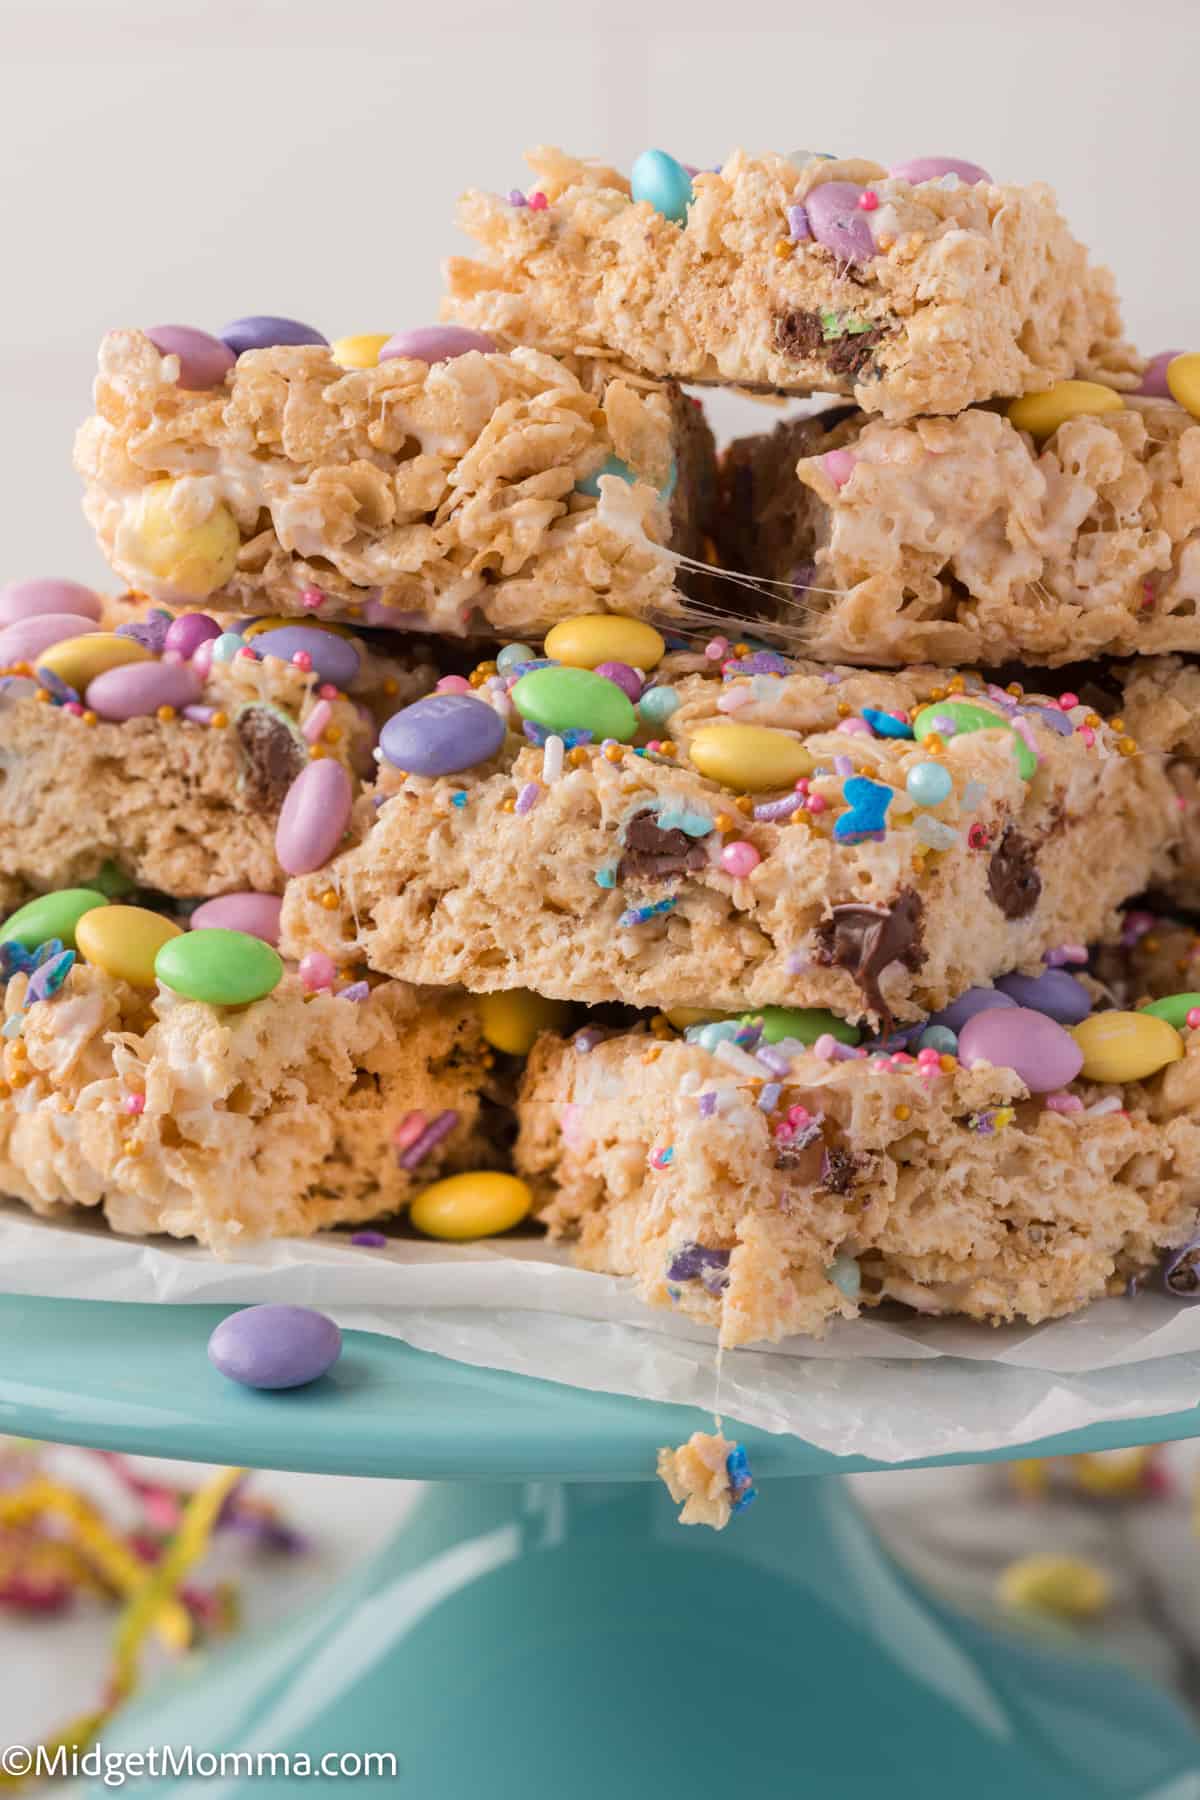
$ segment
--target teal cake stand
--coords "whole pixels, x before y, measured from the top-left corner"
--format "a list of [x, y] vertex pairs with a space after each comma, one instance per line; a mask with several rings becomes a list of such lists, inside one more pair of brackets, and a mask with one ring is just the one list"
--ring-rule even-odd
[[[105, 1750], [190, 1746], [198, 1753], [394, 1754], [397, 1774], [367, 1784], [419, 1800], [859, 1800], [1108, 1800], [1200, 1800], [1200, 1737], [1178, 1704], [1122, 1667], [1047, 1639], [1036, 1642], [955, 1614], [904, 1575], [879, 1546], [839, 1476], [876, 1465], [833, 1457], [795, 1438], [743, 1431], [760, 1498], [723, 1533], [683, 1529], [653, 1472], [656, 1449], [712, 1424], [701, 1414], [463, 1366], [376, 1336], [349, 1332], [338, 1368], [311, 1388], [272, 1396], [234, 1388], [208, 1367], [205, 1340], [225, 1308], [54, 1301], [0, 1296], [0, 1431], [98, 1447], [251, 1466], [426, 1479], [432, 1483], [394, 1541], [306, 1616], [160, 1683], [104, 1733]], [[1198, 1434], [1200, 1410], [1068, 1434], [1004, 1454], [1060, 1454]], [[139, 1781], [141, 1792], [237, 1797], [312, 1790], [302, 1777], [230, 1774], [216, 1781]]]

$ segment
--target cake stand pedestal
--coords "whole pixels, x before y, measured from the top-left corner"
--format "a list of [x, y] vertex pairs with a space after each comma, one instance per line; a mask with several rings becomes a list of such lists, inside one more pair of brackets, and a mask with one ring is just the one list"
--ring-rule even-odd
[[[427, 1479], [431, 1485], [394, 1540], [307, 1615], [159, 1683], [105, 1732], [104, 1749], [303, 1754], [332, 1774], [338, 1758], [394, 1753], [397, 1773], [372, 1785], [425, 1800], [742, 1800], [742, 1796], [910, 1800], [1200, 1800], [1200, 1735], [1175, 1701], [1117, 1665], [1047, 1637], [1042, 1643], [962, 1617], [923, 1591], [882, 1551], [839, 1475], [876, 1464], [832, 1457], [797, 1439], [741, 1430], [761, 1497], [723, 1533], [683, 1529], [653, 1471], [656, 1448], [712, 1423], [698, 1413], [471, 1368], [374, 1336], [349, 1332], [338, 1368], [312, 1388], [267, 1396], [232, 1387], [208, 1367], [204, 1343], [224, 1308], [53, 1301], [0, 1296], [0, 1431], [133, 1452], [264, 1467]], [[1007, 1455], [1103, 1449], [1200, 1433], [1200, 1410], [1065, 1435]], [[216, 1780], [139, 1781], [140, 1791], [242, 1800], [254, 1791], [286, 1796], [310, 1786], [301, 1776], [227, 1774]]]

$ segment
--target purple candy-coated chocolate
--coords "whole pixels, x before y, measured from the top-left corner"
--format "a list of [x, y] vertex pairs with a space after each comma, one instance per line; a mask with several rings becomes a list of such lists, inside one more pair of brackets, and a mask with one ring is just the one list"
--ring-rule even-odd
[[178, 386], [188, 391], [202, 391], [220, 386], [236, 360], [233, 353], [221, 339], [191, 327], [167, 324], [151, 327], [145, 333], [163, 355], [177, 355], [180, 364]]
[[1184, 352], [1177, 350], [1166, 350], [1157, 353], [1149, 359], [1143, 374], [1141, 384], [1136, 391], [1143, 396], [1167, 398], [1171, 397], [1166, 377], [1166, 373], [1169, 363]]
[[472, 351], [488, 353], [497, 349], [494, 339], [483, 333], [454, 325], [438, 325], [397, 332], [390, 337], [380, 350], [378, 361], [406, 358], [418, 360], [430, 365], [453, 359]]
[[245, 1386], [261, 1389], [285, 1389], [308, 1384], [326, 1373], [339, 1358], [343, 1344], [339, 1327], [326, 1315], [311, 1308], [280, 1304], [267, 1304], [243, 1308], [220, 1321], [208, 1341], [208, 1359], [222, 1375]]
[[380, 735], [380, 747], [388, 763], [409, 773], [433, 777], [474, 767], [495, 755], [503, 743], [506, 729], [504, 720], [485, 702], [469, 694], [447, 693], [431, 695], [397, 712], [385, 722]]
[[1065, 1026], [1078, 1024], [1093, 1011], [1093, 1002], [1088, 990], [1073, 976], [1061, 969], [1051, 968], [1034, 977], [1014, 973], [998, 978], [997, 988], [1009, 996], [1017, 1006], [1039, 1012]]
[[100, 626], [78, 614], [49, 613], [25, 618], [10, 625], [0, 632], [0, 669], [20, 662], [32, 663], [54, 644], [98, 631]]
[[238, 931], [261, 939], [274, 947], [278, 945], [282, 898], [276, 895], [246, 891], [218, 897], [207, 901], [194, 908], [189, 921], [190, 929], [220, 928]]
[[1076, 1041], [1064, 1028], [1041, 1012], [1015, 1006], [1008, 1008], [984, 1010], [969, 1020], [958, 1035], [958, 1059], [968, 1068], [977, 1060], [1015, 1071], [1032, 1094], [1052, 1092], [1065, 1087], [1079, 1074], [1084, 1054]]
[[833, 181], [819, 184], [808, 193], [805, 204], [812, 236], [844, 262], [864, 262], [874, 258], [878, 251], [864, 212], [859, 209], [858, 200], [864, 189], [856, 183]]
[[368, 1229], [357, 1232], [353, 1234], [350, 1241], [354, 1246], [373, 1248], [385, 1248], [389, 1241], [386, 1235], [378, 1231]]
[[236, 357], [249, 350], [282, 346], [327, 345], [328, 339], [314, 328], [302, 322], [285, 317], [268, 315], [249, 315], [233, 321], [221, 328], [219, 337]]
[[969, 1020], [982, 1011], [1015, 1006], [1016, 1002], [996, 988], [973, 987], [967, 990], [947, 1007], [931, 1015], [926, 1024], [932, 1026], [942, 1026], [958, 1034]]
[[353, 793], [350, 777], [343, 765], [330, 757], [309, 763], [293, 781], [281, 808], [275, 836], [276, 855], [281, 866], [289, 874], [296, 875], [316, 871], [328, 862], [339, 845], [349, 820], [352, 807]]
[[249, 641], [256, 652], [263, 656], [270, 655], [289, 662], [300, 651], [311, 656], [313, 670], [322, 682], [329, 682], [344, 690], [351, 685], [359, 673], [361, 659], [353, 643], [338, 634], [315, 627], [297, 624], [255, 634]]
[[0, 628], [29, 618], [47, 615], [77, 615], [98, 622], [101, 612], [101, 600], [93, 591], [71, 580], [52, 578], [37, 578], [0, 585]]
[[613, 681], [627, 696], [630, 700], [636, 702], [642, 693], [643, 687], [642, 681], [633, 667], [623, 662], [609, 661], [596, 666], [595, 673]]
[[992, 179], [989, 173], [980, 166], [965, 160], [949, 157], [920, 157], [892, 166], [889, 171], [889, 175], [915, 185], [940, 178], [947, 174], [954, 174], [967, 185], [974, 185], [981, 182], [991, 185]]
[[202, 643], [213, 641], [221, 634], [223, 627], [215, 620], [203, 612], [189, 612], [178, 615], [167, 629], [164, 646], [165, 650], [176, 651], [189, 660]]
[[160, 706], [169, 706], [178, 710], [197, 701], [201, 692], [201, 680], [189, 664], [161, 661], [152, 661], [118, 666], [96, 676], [86, 688], [85, 705], [102, 719], [119, 722], [153, 714]]

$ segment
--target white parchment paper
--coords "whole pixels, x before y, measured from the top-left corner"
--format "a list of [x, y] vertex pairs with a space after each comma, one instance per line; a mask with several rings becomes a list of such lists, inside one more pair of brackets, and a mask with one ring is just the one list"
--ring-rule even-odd
[[891, 1462], [1014, 1445], [1103, 1421], [1128, 1420], [1200, 1406], [1200, 1311], [1155, 1293], [1097, 1303], [1078, 1316], [1036, 1327], [990, 1328], [961, 1320], [868, 1318], [836, 1324], [820, 1344], [796, 1337], [780, 1345], [716, 1354], [714, 1334], [682, 1318], [644, 1308], [629, 1283], [570, 1267], [569, 1253], [534, 1239], [514, 1238], [461, 1246], [397, 1238], [381, 1250], [352, 1246], [347, 1233], [268, 1242], [221, 1261], [192, 1243], [122, 1238], [83, 1217], [57, 1222], [37, 1218], [14, 1202], [0, 1201], [0, 1291], [49, 1297], [176, 1304], [281, 1301], [318, 1306], [345, 1327], [378, 1332], [457, 1360], [589, 1388], [699, 1406], [773, 1432], [791, 1432], [830, 1452]]

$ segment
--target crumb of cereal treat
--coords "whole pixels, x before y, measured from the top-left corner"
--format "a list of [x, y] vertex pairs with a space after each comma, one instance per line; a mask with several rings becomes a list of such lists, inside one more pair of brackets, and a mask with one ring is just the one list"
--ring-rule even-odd
[[[20, 658], [25, 623], [0, 630], [0, 755], [5, 769], [4, 804], [0, 812], [0, 902], [10, 909], [28, 894], [88, 882], [110, 861], [133, 883], [177, 897], [205, 897], [241, 890], [278, 893], [286, 877], [275, 848], [279, 817], [290, 788], [316, 759], [343, 766], [352, 792], [370, 771], [378, 722], [432, 688], [438, 673], [420, 640], [397, 654], [314, 625], [288, 631], [220, 632], [219, 622], [198, 612], [177, 615], [126, 596], [108, 603], [92, 632]], [[120, 655], [124, 644], [135, 646], [138, 660], [86, 678], [67, 659], [100, 636]], [[77, 688], [54, 673], [54, 660], [80, 683]]]
[[667, 1488], [673, 1501], [683, 1506], [678, 1521], [684, 1525], [704, 1525], [722, 1531], [735, 1514], [745, 1509], [757, 1497], [743, 1447], [726, 1439], [720, 1431], [711, 1434], [697, 1431], [682, 1446], [660, 1448], [657, 1460], [657, 1475]]
[[481, 257], [448, 260], [445, 314], [508, 343], [535, 344], [554, 353], [599, 352], [652, 375], [789, 393], [837, 392], [890, 419], [960, 411], [973, 403], [1042, 389], [1060, 378], [1088, 374], [1118, 386], [1135, 386], [1140, 362], [1124, 338], [1112, 277], [1072, 237], [1047, 185], [997, 185], [981, 169], [926, 178], [912, 164], [890, 171], [868, 160], [732, 152], [722, 168], [683, 175], [687, 198], [671, 217], [654, 196], [611, 169], [541, 147], [527, 154], [540, 204], [472, 189], [460, 202], [460, 223], [481, 246]]
[[[508, 689], [495, 677], [459, 699], [473, 729], [491, 701], [503, 709], [508, 732], [457, 756], [440, 735], [435, 756], [421, 747], [422, 704], [384, 729], [379, 781], [355, 812], [355, 843], [318, 874], [291, 883], [284, 904], [284, 940], [294, 954], [317, 948], [410, 980], [457, 983], [478, 991], [520, 986], [556, 998], [665, 1007], [779, 1005], [828, 1008], [847, 1020], [911, 1019], [1061, 943], [1097, 940], [1114, 928], [1117, 904], [1144, 889], [1153, 862], [1178, 831], [1178, 816], [1161, 757], [1128, 753], [1133, 740], [1080, 704], [926, 667], [893, 675], [821, 668], [726, 644], [715, 662], [703, 654], [667, 657], [635, 709], [612, 683], [575, 669], [540, 667]], [[455, 718], [439, 715], [438, 732], [454, 735]]]
[[771, 1041], [750, 1019], [726, 1035], [701, 1026], [670, 1042], [633, 1029], [596, 1042], [545, 1035], [529, 1057], [518, 1101], [517, 1167], [536, 1192], [539, 1215], [589, 1269], [633, 1278], [643, 1300], [715, 1326], [724, 1347], [825, 1333], [830, 1323], [892, 1299], [925, 1314], [959, 1314], [986, 1321], [1041, 1320], [1073, 1312], [1150, 1270], [1164, 1251], [1191, 1240], [1200, 1206], [1200, 1030], [1138, 1013], [1098, 1010], [1071, 1028], [999, 994], [951, 1028], [858, 1054], [834, 1042]]
[[[483, 1102], [488, 1062], [473, 1002], [453, 992], [422, 992], [399, 983], [311, 991], [298, 974], [286, 974], [272, 992], [246, 1006], [220, 1006], [185, 998], [161, 985], [143, 989], [77, 958], [53, 993], [30, 1000], [37, 973], [16, 972], [3, 988], [5, 1019], [21, 1028], [4, 1042], [0, 1107], [0, 1187], [38, 1212], [53, 1215], [74, 1207], [98, 1208], [118, 1232], [195, 1237], [219, 1254], [258, 1238], [300, 1235], [398, 1212], [436, 1175], [494, 1161], [494, 1125]], [[411, 1128], [426, 1120], [422, 1151]]]
[[774, 584], [776, 623], [792, 644], [819, 658], [898, 666], [916, 661], [1063, 664], [1101, 656], [1200, 650], [1194, 569], [1200, 550], [1200, 426], [1173, 400], [1130, 397], [1116, 411], [1072, 417], [1038, 440], [1000, 413], [976, 408], [953, 418], [926, 417], [895, 425], [840, 408], [732, 444], [723, 458], [718, 558], [730, 569]]
[[342, 367], [326, 345], [281, 346], [247, 351], [211, 388], [183, 388], [174, 359], [138, 330], [111, 332], [101, 344], [94, 413], [77, 434], [75, 461], [85, 484], [84, 508], [106, 556], [121, 577], [154, 599], [231, 610], [355, 620], [367, 625], [465, 635], [478, 623], [485, 632], [517, 634], [581, 612], [679, 613], [674, 552], [702, 557], [715, 493], [715, 446], [701, 411], [671, 384], [620, 375], [594, 361], [560, 361], [536, 351], [477, 348], [434, 362], [389, 353], [369, 366]]

